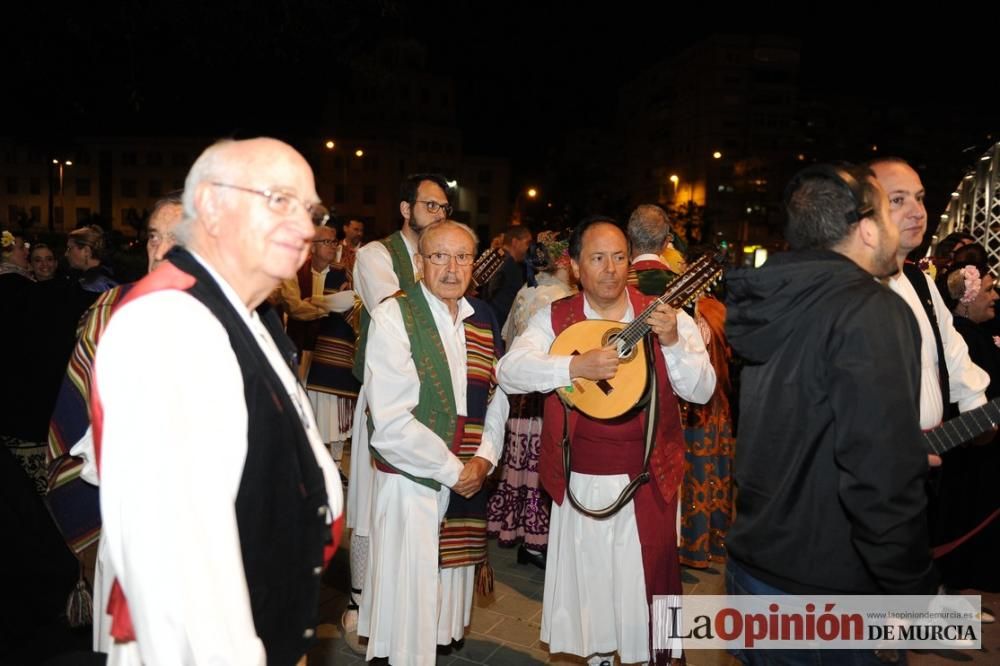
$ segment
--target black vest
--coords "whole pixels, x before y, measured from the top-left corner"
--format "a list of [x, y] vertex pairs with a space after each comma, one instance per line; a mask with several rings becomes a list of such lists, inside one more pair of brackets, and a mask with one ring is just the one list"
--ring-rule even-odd
[[[333, 537], [326, 521], [328, 501], [323, 474], [310, 445], [295, 405], [246, 324], [208, 272], [186, 251], [176, 247], [167, 258], [177, 268], [195, 277], [198, 282], [186, 292], [204, 304], [218, 318], [227, 332], [242, 373], [248, 417], [248, 450], [235, 506], [243, 562], [255, 628], [264, 645], [269, 666], [294, 665], [313, 643], [318, 612], [324, 546]], [[294, 373], [295, 348], [282, 330], [276, 314], [265, 303], [257, 312]]]

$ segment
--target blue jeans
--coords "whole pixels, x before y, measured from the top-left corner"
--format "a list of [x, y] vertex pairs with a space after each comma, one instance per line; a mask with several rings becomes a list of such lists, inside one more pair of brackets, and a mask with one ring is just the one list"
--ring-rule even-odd
[[[732, 655], [748, 666], [886, 666], [886, 662], [878, 658], [873, 650], [730, 650]], [[789, 593], [776, 588], [752, 576], [730, 557], [727, 562], [725, 580], [727, 595], [785, 595]], [[897, 661], [887, 663], [906, 666], [906, 650], [898, 650]]]

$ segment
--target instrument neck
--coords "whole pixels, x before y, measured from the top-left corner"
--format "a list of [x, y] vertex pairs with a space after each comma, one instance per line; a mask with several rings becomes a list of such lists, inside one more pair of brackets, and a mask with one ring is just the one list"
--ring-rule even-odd
[[650, 329], [647, 319], [655, 310], [660, 305], [666, 302], [662, 296], [651, 302], [641, 313], [636, 316], [630, 324], [623, 329], [618, 338], [625, 340], [628, 345], [634, 345], [644, 338]]

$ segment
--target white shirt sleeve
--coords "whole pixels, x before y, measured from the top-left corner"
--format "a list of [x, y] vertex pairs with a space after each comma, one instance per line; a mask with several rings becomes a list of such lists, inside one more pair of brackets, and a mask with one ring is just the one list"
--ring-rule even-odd
[[98, 349], [95, 365], [96, 382], [104, 409], [100, 488], [104, 533], [114, 571], [127, 598], [143, 660], [149, 664], [189, 662], [194, 654], [200, 663], [245, 665], [266, 663], [265, 650], [254, 629], [234, 508], [247, 451], [247, 416], [241, 370], [221, 323], [201, 304], [185, 293], [170, 291], [151, 294], [123, 307], [112, 319]]
[[309, 296], [303, 298], [300, 292], [300, 288], [297, 277], [281, 281], [280, 290], [282, 298], [289, 308], [289, 316], [296, 319], [305, 321], [319, 319], [327, 314], [327, 310], [321, 306], [315, 305], [308, 300]]
[[80, 473], [81, 478], [92, 485], [99, 486], [99, 482], [93, 438], [92, 426], [88, 425], [87, 430], [77, 443], [73, 445], [69, 452], [71, 456], [79, 457], [83, 462]]
[[453, 487], [458, 479], [464, 465], [451, 451], [446, 443], [431, 430], [417, 420], [412, 413], [419, 401], [420, 384], [409, 341], [397, 302], [390, 300], [375, 308], [372, 314], [372, 324], [369, 330], [368, 349], [379, 352], [366, 354], [364, 383], [374, 429], [371, 444], [390, 465], [415, 476], [434, 479], [446, 487]]
[[382, 301], [391, 296], [399, 290], [399, 279], [393, 270], [392, 260], [388, 251], [380, 241], [372, 241], [358, 250], [353, 271], [353, 287], [358, 294], [368, 312], [372, 313]]
[[[547, 352], [555, 338], [551, 325], [551, 304], [538, 311], [530, 320], [524, 332], [516, 338], [498, 366], [498, 380], [502, 388], [509, 393], [547, 392], [570, 384], [569, 364], [573, 357], [552, 355]], [[716, 378], [706, 349], [695, 321], [684, 312], [678, 312], [678, 340], [672, 347], [660, 346], [674, 392], [683, 399], [697, 403], [707, 402], [714, 390]]]
[[925, 274], [941, 336], [946, 365], [948, 370], [950, 399], [958, 404], [959, 410], [963, 412], [979, 407], [987, 402], [985, 391], [989, 384], [989, 375], [978, 366], [974, 364], [969, 356], [967, 344], [954, 327], [952, 314], [945, 305], [935, 284]]
[[685, 312], [679, 311], [677, 315], [677, 323], [678, 341], [670, 346], [661, 346], [671, 384], [675, 393], [681, 398], [693, 403], [704, 404], [712, 397], [716, 382], [716, 377], [702, 336], [695, 321]]
[[505, 438], [505, 431], [509, 410], [509, 403], [506, 395], [498, 385], [495, 390], [493, 397], [488, 406], [485, 418], [483, 437], [475, 455], [485, 459], [491, 463], [491, 474], [502, 454]]
[[355, 292], [351, 290], [345, 290], [321, 296], [326, 309], [331, 312], [342, 313], [349, 311], [354, 305]]
[[546, 305], [531, 317], [524, 331], [514, 339], [512, 344], [500, 361], [497, 371], [498, 381], [502, 389], [508, 393], [519, 394], [534, 392], [547, 392], [570, 385], [570, 376], [569, 367], [572, 357], [552, 355], [548, 353], [555, 336], [551, 327], [551, 305]]

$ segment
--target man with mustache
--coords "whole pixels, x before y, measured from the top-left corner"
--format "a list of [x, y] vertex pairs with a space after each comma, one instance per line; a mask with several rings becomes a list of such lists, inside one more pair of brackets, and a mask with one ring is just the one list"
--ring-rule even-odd
[[365, 379], [372, 426], [371, 453], [376, 465], [368, 563], [357, 633], [368, 637], [367, 660], [386, 656], [394, 666], [434, 664], [437, 646], [461, 639], [470, 620], [476, 567], [486, 567], [486, 494], [480, 488], [500, 457], [508, 408], [506, 396], [494, 386], [494, 369], [503, 344], [495, 317], [485, 302], [464, 297], [470, 283], [477, 240], [469, 227], [452, 221], [437, 221], [422, 230], [415, 265], [422, 276], [418, 283], [374, 309], [369, 335], [370, 354], [366, 356]]
[[[364, 381], [364, 364], [370, 315], [380, 303], [398, 292], [414, 287], [418, 271], [416, 265], [417, 243], [420, 232], [432, 223], [445, 219], [451, 212], [447, 180], [439, 174], [413, 174], [404, 179], [400, 185], [399, 210], [403, 220], [401, 228], [384, 239], [366, 244], [355, 255], [352, 285], [362, 302], [361, 330], [357, 343], [354, 361], [354, 376], [359, 381]], [[347, 501], [347, 526], [351, 529], [350, 550], [351, 592], [347, 608], [341, 620], [346, 642], [356, 652], [361, 654], [366, 651], [359, 641], [357, 631], [358, 612], [368, 557], [369, 520], [371, 504], [373, 470], [368, 448], [368, 420], [365, 414], [367, 406], [364, 385], [359, 392], [353, 421], [350, 472]]]
[[[653, 480], [640, 486], [633, 498], [609, 518], [597, 519], [580, 511], [564, 498], [570, 491], [590, 509], [600, 509], [612, 503], [643, 468], [645, 411], [637, 408], [616, 419], [604, 422], [573, 410], [568, 415], [569, 440], [573, 457], [568, 489], [562, 455], [564, 416], [559, 397], [553, 392], [546, 399], [539, 466], [539, 480], [553, 498], [540, 637], [552, 653], [565, 652], [588, 658], [591, 664], [611, 664], [616, 650], [623, 663], [654, 661], [661, 663], [681, 656], [678, 644], [654, 654], [651, 648], [650, 606], [653, 595], [680, 595], [681, 588], [675, 525], [678, 489], [683, 471], [684, 443], [676, 396], [698, 403], [707, 401], [715, 388], [715, 375], [696, 323], [686, 314], [663, 304], [647, 319], [658, 344], [648, 351], [656, 367], [658, 426], [649, 468]], [[611, 344], [570, 357], [548, 354], [554, 338], [571, 324], [590, 318], [630, 323], [653, 299], [626, 285], [630, 255], [625, 234], [609, 218], [595, 217], [580, 222], [569, 239], [571, 265], [583, 291], [539, 310], [497, 368], [500, 385], [507, 393], [547, 392], [570, 385], [577, 376], [597, 381], [615, 377], [620, 360]]]

